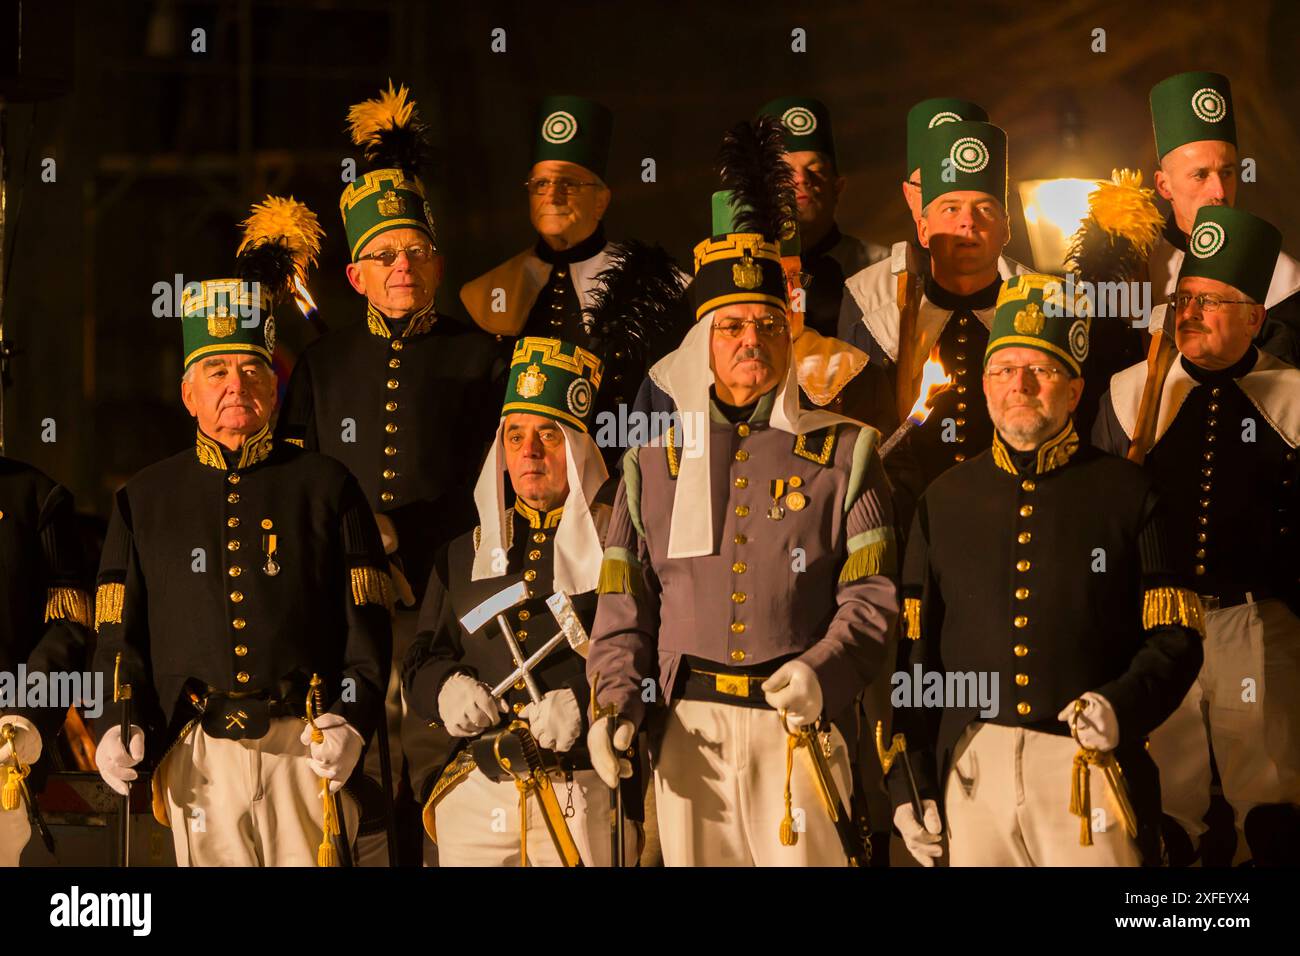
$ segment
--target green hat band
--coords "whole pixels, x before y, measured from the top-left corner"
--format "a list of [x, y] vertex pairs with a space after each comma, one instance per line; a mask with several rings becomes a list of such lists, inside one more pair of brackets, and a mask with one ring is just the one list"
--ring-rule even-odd
[[1198, 212], [1178, 278], [1199, 277], [1217, 280], [1232, 286], [1259, 304], [1266, 300], [1282, 241], [1281, 232], [1270, 223], [1249, 213], [1226, 206], [1204, 206]]
[[773, 116], [781, 122], [787, 152], [814, 151], [826, 155], [835, 163], [836, 155], [830, 113], [825, 104], [813, 98], [792, 96], [772, 100], [759, 111], [759, 116]]
[[275, 345], [275, 329], [272, 314], [272, 295], [259, 284], [232, 278], [206, 281], [186, 286], [182, 293], [182, 322], [185, 357], [184, 368], [188, 369], [194, 362], [212, 355], [234, 353], [253, 353], [271, 363]]
[[361, 250], [374, 237], [392, 229], [411, 228], [425, 232], [436, 245], [436, 231], [431, 210], [425, 198], [424, 187], [418, 179], [406, 176], [402, 170], [393, 168], [368, 171], [359, 181], [349, 184], [341, 196], [340, 207], [352, 261], [356, 261]]
[[966, 121], [976, 121], [987, 122], [988, 116], [983, 108], [972, 102], [960, 98], [942, 97], [924, 100], [912, 107], [907, 116], [906, 170], [904, 174], [908, 177], [921, 166], [921, 143], [927, 130], [948, 123]]
[[750, 233], [735, 233], [716, 239], [705, 240], [695, 247], [695, 278], [691, 285], [691, 294], [695, 303], [695, 315], [697, 320], [709, 312], [727, 305], [752, 303], [768, 305], [782, 312], [786, 310], [786, 287], [779, 247], [774, 243], [764, 241], [761, 235]]
[[602, 363], [600, 358], [586, 349], [556, 339], [535, 337], [526, 337], [519, 340], [514, 348], [502, 415], [513, 413], [535, 414], [553, 419], [587, 433], [602, 375]]
[[534, 145], [533, 162], [554, 161], [570, 162], [589, 170], [603, 180], [606, 174], [612, 135], [613, 115], [608, 108], [591, 100], [574, 96], [552, 96], [543, 100], [537, 123], [537, 137]]
[[1236, 145], [1237, 139], [1230, 83], [1225, 75], [1206, 72], [1188, 72], [1169, 77], [1151, 89], [1150, 105], [1158, 158], [1162, 159], [1169, 151], [1191, 142], [1211, 140], [1227, 142]]
[[941, 124], [930, 129], [923, 135], [920, 152], [920, 167], [922, 171], [922, 203], [923, 207], [946, 193], [960, 191], [974, 191], [988, 194], [999, 200], [1005, 208], [1007, 201], [1007, 142], [1005, 132], [998, 127], [980, 121], [961, 121]]
[[1082, 365], [1088, 354], [1092, 310], [1090, 300], [1081, 293], [1076, 294], [1074, 302], [1066, 301], [1066, 286], [1060, 278], [1041, 274], [1025, 274], [1006, 279], [999, 293], [984, 359], [985, 368], [994, 352], [1005, 348], [1022, 347], [1044, 351], [1060, 359], [1076, 376], [1082, 374]]

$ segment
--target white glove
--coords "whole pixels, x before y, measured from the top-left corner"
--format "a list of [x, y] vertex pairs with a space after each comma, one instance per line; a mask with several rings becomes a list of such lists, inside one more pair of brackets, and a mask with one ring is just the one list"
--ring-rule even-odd
[[1058, 720], [1066, 722], [1076, 732], [1079, 743], [1086, 748], [1105, 752], [1113, 750], [1118, 744], [1120, 736], [1117, 716], [1111, 704], [1099, 694], [1090, 691], [1083, 694], [1080, 699], [1086, 704], [1081, 714], [1076, 712], [1073, 700], [1058, 715]]
[[495, 725], [500, 719], [500, 714], [508, 711], [508, 706], [502, 701], [494, 700], [487, 685], [464, 673], [455, 673], [444, 682], [438, 696], [438, 709], [442, 722], [449, 734], [455, 737], [471, 737]]
[[332, 793], [342, 788], [354, 769], [362, 751], [364, 743], [360, 733], [339, 714], [327, 713], [315, 718], [316, 727], [322, 732], [324, 739], [319, 743], [313, 742], [311, 724], [306, 725], [300, 739], [301, 744], [309, 746], [310, 751], [309, 766], [317, 776], [329, 780], [329, 788]]
[[6, 715], [0, 718], [0, 728], [11, 724], [15, 731], [12, 743], [0, 745], [0, 765], [8, 764], [15, 749], [19, 760], [25, 767], [33, 764], [42, 756], [43, 744], [39, 731], [31, 721], [19, 715]]
[[569, 687], [545, 693], [540, 703], [529, 703], [520, 714], [529, 724], [531, 733], [541, 747], [558, 752], [568, 752], [579, 737], [582, 723], [581, 708], [573, 691]]
[[596, 721], [588, 732], [587, 742], [593, 768], [605, 784], [612, 789], [617, 785], [619, 779], [632, 777], [632, 768], [630, 760], [620, 755], [631, 746], [635, 733], [635, 726], [628, 720], [619, 718], [611, 744], [610, 723], [614, 718], [606, 716]]
[[902, 837], [908, 852], [924, 867], [933, 867], [942, 853], [942, 824], [935, 799], [922, 799], [924, 825], [917, 820], [911, 803], [902, 804], [894, 809], [894, 824]]
[[133, 768], [144, 759], [145, 741], [144, 732], [139, 726], [132, 724], [129, 733], [129, 750], [122, 744], [119, 724], [109, 728], [101, 738], [95, 752], [95, 761], [102, 778], [114, 791], [123, 796], [128, 795], [130, 782], [137, 779], [138, 773]]
[[823, 696], [819, 680], [810, 666], [798, 660], [792, 660], [783, 665], [760, 685], [769, 706], [778, 711], [785, 710], [787, 721], [791, 730], [814, 724], [821, 715], [823, 704]]

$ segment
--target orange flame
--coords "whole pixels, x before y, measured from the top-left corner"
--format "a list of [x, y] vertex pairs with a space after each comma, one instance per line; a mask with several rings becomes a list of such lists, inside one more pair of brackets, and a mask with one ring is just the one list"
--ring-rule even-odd
[[923, 367], [922, 376], [918, 397], [907, 418], [916, 426], [922, 425], [931, 411], [931, 404], [941, 392], [952, 384], [952, 378], [945, 371], [939, 359], [939, 348], [937, 343], [931, 350]]
[[293, 280], [295, 302], [304, 316], [310, 319], [318, 309], [306, 286], [300, 277], [295, 276]]

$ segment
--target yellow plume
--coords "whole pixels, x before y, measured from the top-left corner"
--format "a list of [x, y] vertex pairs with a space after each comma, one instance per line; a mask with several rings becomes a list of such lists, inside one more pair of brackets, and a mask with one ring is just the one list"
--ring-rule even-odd
[[403, 84], [395, 91], [390, 78], [387, 91], [381, 91], [378, 98], [363, 101], [349, 108], [348, 121], [353, 142], [360, 147], [376, 142], [378, 131], [392, 127], [405, 127], [415, 115], [415, 103], [408, 99], [408, 88]]
[[243, 222], [243, 237], [237, 252], [241, 253], [264, 242], [281, 242], [292, 254], [298, 278], [305, 282], [307, 269], [316, 265], [324, 233], [315, 214], [304, 204], [291, 197], [268, 196], [264, 201], [253, 205], [250, 217]]
[[1127, 239], [1142, 258], [1148, 257], [1160, 234], [1165, 221], [1154, 202], [1155, 192], [1151, 189], [1142, 187], [1142, 172], [1127, 169], [1113, 170], [1111, 181], [1098, 181], [1098, 187], [1089, 196], [1090, 218], [1109, 235]]

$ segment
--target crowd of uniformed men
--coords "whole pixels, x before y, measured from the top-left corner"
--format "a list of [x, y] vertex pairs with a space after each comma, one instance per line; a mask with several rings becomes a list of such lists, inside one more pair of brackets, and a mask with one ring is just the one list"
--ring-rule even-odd
[[[1008, 134], [974, 102], [927, 99], [910, 110], [901, 186], [916, 232], [886, 248], [840, 233], [835, 217], [842, 176], [827, 107], [813, 98], [778, 98], [725, 133], [710, 236], [697, 244], [690, 276], [655, 245], [605, 235], [612, 113], [587, 98], [551, 95], [541, 103], [525, 197], [538, 242], [460, 289], [466, 320], [434, 309], [443, 255], [419, 173], [428, 135], [404, 87], [351, 107], [347, 121], [366, 162], [339, 200], [361, 320], [324, 333], [298, 357], [285, 389], [273, 370], [276, 315], [304, 290], [323, 232], [310, 209], [278, 196], [254, 205], [229, 277], [191, 284], [183, 295], [181, 400], [197, 424], [194, 445], [141, 471], [116, 492], [98, 570], [83, 567], [69, 492], [31, 466], [0, 457], [0, 667], [10, 672], [98, 670], [108, 677], [103, 713], [93, 724], [94, 766], [117, 793], [147, 786], [181, 865], [303, 865], [420, 860], [447, 865], [862, 865], [885, 856], [891, 831], [921, 865], [1145, 865], [1196, 860], [1215, 786], [1233, 811], [1237, 861], [1296, 861], [1300, 789], [1300, 370], [1300, 269], [1271, 223], [1237, 208], [1237, 134], [1228, 78], [1184, 72], [1151, 90], [1160, 215], [1136, 175], [1100, 184], [1092, 208], [1103, 255], [1129, 256], [1129, 272], [1096, 277], [1151, 282], [1160, 305], [1150, 325], [1100, 311], [1090, 297], [1008, 258]], [[39, 821], [38, 793], [60, 753], [68, 700], [0, 716], [0, 861], [15, 866]]]

